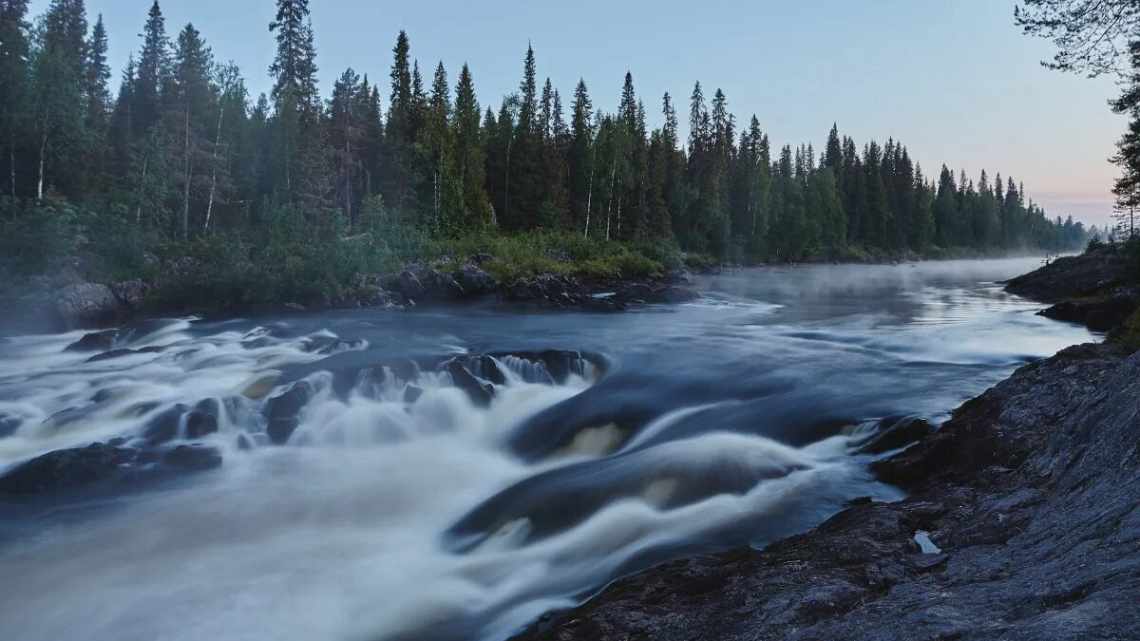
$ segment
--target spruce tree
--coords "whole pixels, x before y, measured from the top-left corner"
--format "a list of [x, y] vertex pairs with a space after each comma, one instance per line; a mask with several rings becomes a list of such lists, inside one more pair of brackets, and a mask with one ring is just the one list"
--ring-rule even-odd
[[94, 179], [101, 180], [106, 170], [105, 163], [108, 122], [111, 102], [108, 84], [111, 74], [107, 61], [108, 39], [101, 13], [92, 30], [87, 49], [85, 84], [84, 91], [87, 103], [84, 127], [88, 138], [87, 145], [89, 161], [89, 168], [94, 174]]
[[158, 2], [156, 0], [149, 10], [143, 33], [143, 45], [137, 64], [135, 85], [131, 92], [134, 103], [131, 108], [132, 116], [132, 132], [137, 136], [142, 136], [158, 123], [162, 113], [162, 95], [168, 87], [171, 74], [171, 58], [170, 43], [165, 30], [165, 20]]
[[181, 161], [178, 181], [181, 189], [181, 198], [178, 231], [180, 237], [185, 241], [189, 236], [192, 200], [196, 171], [209, 163], [206, 148], [206, 130], [213, 119], [210, 112], [215, 108], [216, 98], [211, 81], [213, 70], [212, 53], [193, 24], [188, 24], [179, 34], [175, 51], [170, 116], [170, 128], [178, 140], [177, 155]]
[[490, 212], [485, 187], [485, 160], [483, 137], [480, 127], [480, 107], [478, 102], [471, 72], [465, 63], [460, 72], [456, 90], [453, 124], [453, 136], [455, 143], [456, 166], [462, 188], [463, 208], [462, 224], [470, 229], [490, 223]]
[[571, 119], [570, 132], [571, 139], [568, 163], [569, 171], [569, 196], [571, 225], [575, 229], [580, 229], [586, 235], [593, 210], [593, 194], [595, 174], [595, 151], [594, 141], [595, 129], [592, 121], [593, 113], [593, 106], [584, 80], [580, 79], [575, 90]]

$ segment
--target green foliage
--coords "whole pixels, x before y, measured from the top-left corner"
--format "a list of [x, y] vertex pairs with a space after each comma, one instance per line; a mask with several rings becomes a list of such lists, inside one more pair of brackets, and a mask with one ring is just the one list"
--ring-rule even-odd
[[69, 258], [74, 257], [84, 243], [80, 221], [82, 214], [76, 207], [60, 200], [47, 200], [39, 206], [30, 206], [9, 197], [1, 197], [0, 202], [0, 254], [3, 258], [0, 269], [11, 275], [21, 277], [52, 272], [63, 267]]

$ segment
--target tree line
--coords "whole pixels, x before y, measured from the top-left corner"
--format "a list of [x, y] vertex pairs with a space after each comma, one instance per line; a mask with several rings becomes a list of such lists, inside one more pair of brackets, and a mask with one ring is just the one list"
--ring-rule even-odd
[[54, 0], [33, 25], [26, 0], [0, 0], [0, 140], [6, 200], [34, 206], [55, 199], [82, 204], [126, 229], [169, 243], [216, 236], [256, 238], [286, 227], [317, 239], [410, 229], [444, 237], [479, 232], [559, 231], [599, 240], [676, 242], [682, 248], [737, 262], [934, 252], [949, 249], [988, 251], [1069, 248], [1084, 242], [1085, 230], [1071, 219], [1050, 219], [1015, 180], [982, 172], [975, 180], [944, 167], [928, 178], [900, 141], [857, 143], [833, 126], [821, 154], [811, 145], [773, 147], [755, 115], [742, 125], [730, 111], [727, 96], [718, 88], [709, 98], [698, 81], [688, 99], [688, 139], [682, 139], [678, 106], [668, 93], [655, 102], [662, 125], [651, 129], [649, 111], [627, 72], [614, 111], [599, 108], [583, 80], [565, 98], [549, 79], [539, 83], [535, 51], [527, 47], [519, 88], [494, 107], [480, 105], [471, 68], [464, 64], [453, 82], [443, 64], [421, 68], [405, 32], [396, 37], [387, 87], [348, 68], [339, 75], [328, 98], [319, 92], [317, 54], [307, 0], [279, 0], [270, 31], [276, 43], [271, 92], [252, 98], [236, 65], [218, 61], [200, 30], [188, 23], [171, 38], [157, 0], [146, 15], [140, 48], [127, 64], [113, 95], [107, 57], [108, 35], [101, 16], [89, 26], [83, 0]]

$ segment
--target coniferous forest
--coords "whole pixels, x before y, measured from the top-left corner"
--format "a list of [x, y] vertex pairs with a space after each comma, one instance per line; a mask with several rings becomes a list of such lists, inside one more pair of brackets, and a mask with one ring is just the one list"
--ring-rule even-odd
[[540, 77], [535, 50], [526, 49], [518, 91], [495, 101], [478, 93], [475, 70], [420, 62], [405, 32], [395, 38], [389, 79], [368, 78], [348, 69], [338, 73], [330, 96], [322, 96], [308, 0], [280, 0], [265, 43], [276, 48], [270, 93], [251, 97], [240, 70], [211, 49], [207, 36], [191, 24], [168, 29], [158, 1], [141, 17], [142, 35], [126, 68], [114, 72], [107, 64], [108, 34], [100, 17], [90, 20], [82, 0], [52, 0], [43, 16], [28, 16], [28, 0], [0, 0], [0, 144], [4, 185], [0, 219], [5, 269], [17, 275], [44, 273], [64, 265], [131, 278], [187, 255], [212, 267], [236, 289], [263, 281], [266, 298], [295, 296], [297, 287], [327, 288], [402, 261], [508, 244], [600, 260], [637, 255], [653, 264], [686, 254], [722, 263], [863, 259], [1068, 249], [1085, 242], [1082, 224], [1048, 216], [1010, 175], [921, 169], [901, 140], [856, 142], [832, 126], [821, 150], [810, 144], [774, 146], [757, 116], [737, 119], [724, 92], [696, 83], [688, 96], [642, 96], [630, 72], [603, 87], [580, 81], [566, 93]]

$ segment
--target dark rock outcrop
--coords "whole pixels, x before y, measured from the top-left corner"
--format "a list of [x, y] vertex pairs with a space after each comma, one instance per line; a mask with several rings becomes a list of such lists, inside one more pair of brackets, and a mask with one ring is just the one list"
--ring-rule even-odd
[[1128, 259], [1116, 246], [1105, 246], [1079, 255], [1057, 258], [1037, 270], [1010, 280], [1006, 283], [1006, 291], [1035, 300], [1052, 303], [1066, 299], [1090, 296], [1120, 284], [1127, 279]]
[[1118, 287], [1100, 295], [1064, 300], [1041, 312], [1042, 315], [1052, 319], [1082, 324], [1094, 331], [1107, 332], [1121, 325], [1140, 304], [1140, 288], [1132, 287]]
[[117, 330], [107, 330], [86, 334], [78, 340], [66, 347], [65, 351], [71, 352], [90, 351], [103, 351], [112, 349], [117, 335]]
[[416, 274], [410, 270], [405, 270], [399, 274], [397, 281], [398, 292], [406, 298], [413, 301], [422, 297], [426, 290]]
[[0, 496], [12, 499], [25, 499], [43, 496], [59, 497], [81, 492], [93, 493], [135, 489], [188, 472], [198, 472], [220, 467], [223, 458], [217, 449], [201, 445], [183, 445], [170, 449], [142, 449], [124, 446], [120, 440], [114, 443], [94, 443], [85, 447], [60, 450], [48, 453], [16, 466], [0, 476]]
[[458, 360], [453, 360], [446, 365], [446, 371], [450, 374], [453, 384], [467, 395], [476, 406], [483, 407], [489, 406], [495, 395], [494, 387], [491, 383], [485, 382], [475, 376]]
[[858, 447], [859, 452], [871, 454], [882, 454], [921, 441], [934, 432], [934, 428], [927, 420], [913, 416], [896, 417], [884, 418], [879, 424], [875, 433], [865, 442]]
[[[895, 504], [859, 503], [812, 530], [758, 551], [746, 549], [672, 562], [620, 580], [578, 609], [545, 616], [517, 638], [528, 640], [779, 640], [1036, 640], [1135, 639], [1140, 620], [1135, 596], [1140, 592], [1140, 374], [1140, 353], [1129, 355], [1114, 345], [1083, 345], [1022, 368], [1010, 378], [958, 409], [939, 431], [903, 453], [875, 466], [876, 473], [908, 490], [910, 497]], [[940, 550], [923, 553], [919, 532]]]
[[185, 436], [190, 439], [199, 439], [217, 432], [219, 428], [219, 420], [222, 410], [221, 403], [216, 399], [204, 399], [196, 404], [192, 410], [185, 416]]
[[112, 292], [122, 305], [132, 312], [139, 312], [143, 310], [150, 287], [146, 282], [140, 279], [135, 279], [110, 284], [110, 288]]
[[315, 391], [310, 383], [306, 381], [298, 381], [282, 394], [271, 398], [266, 402], [265, 413], [267, 420], [267, 433], [271, 442], [277, 445], [285, 444], [299, 425], [299, 415], [304, 406], [312, 397]]
[[472, 262], [461, 267], [453, 276], [467, 296], [482, 296], [495, 293], [498, 287], [496, 279], [479, 267], [477, 263]]
[[57, 291], [54, 297], [55, 308], [62, 326], [69, 328], [106, 324], [123, 318], [128, 312], [109, 286], [103, 284], [87, 283], [80, 283], [64, 287]]

